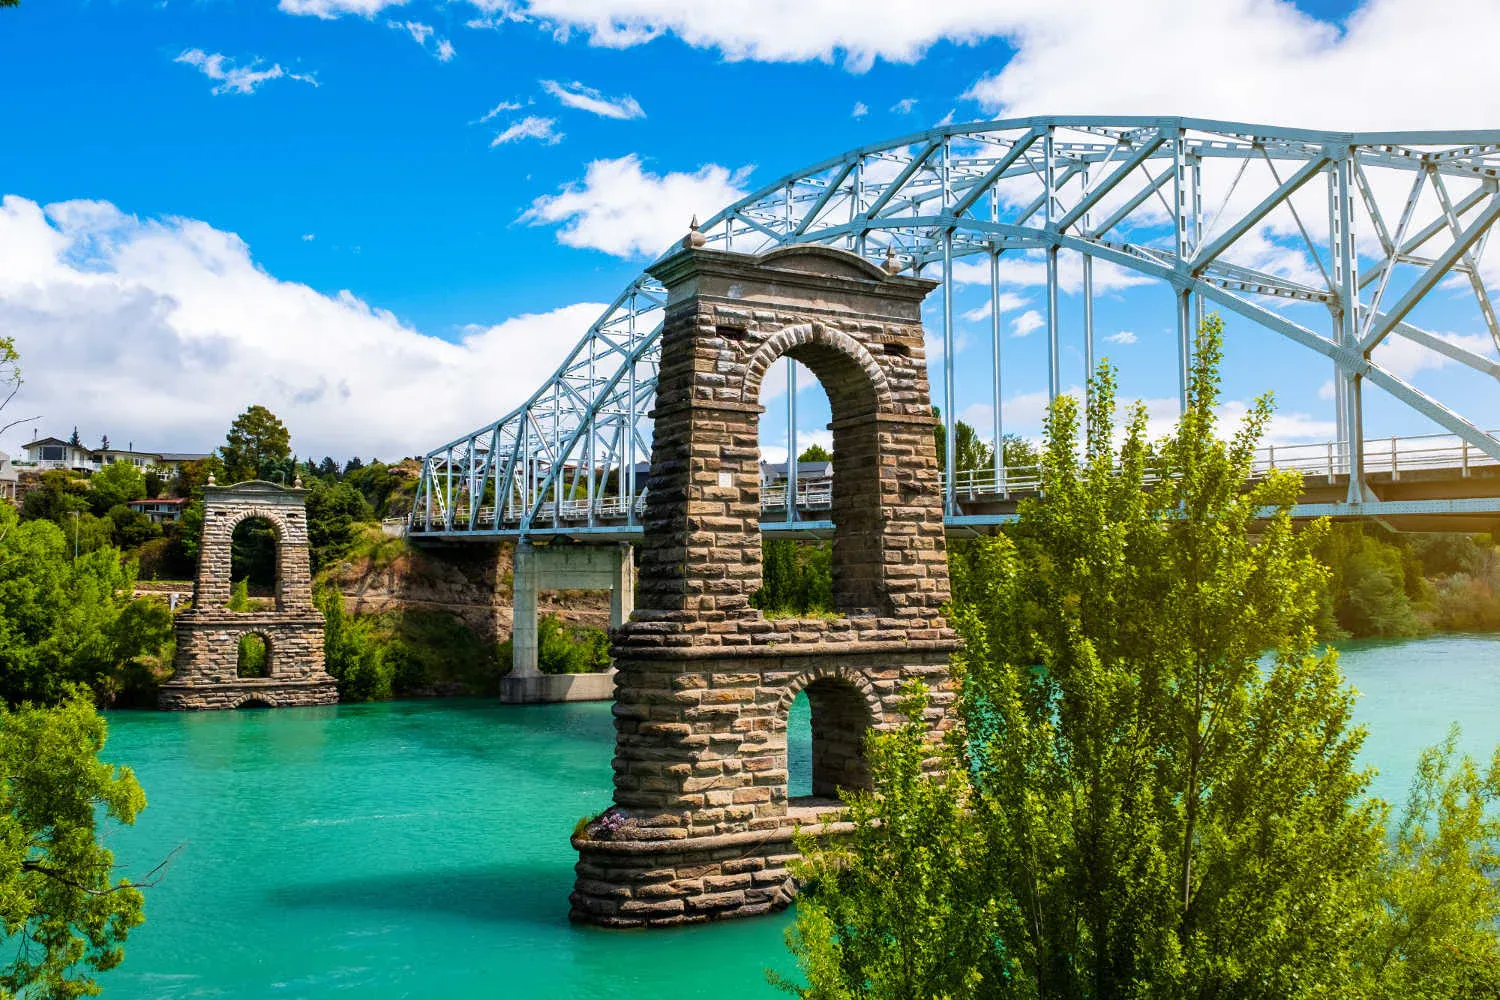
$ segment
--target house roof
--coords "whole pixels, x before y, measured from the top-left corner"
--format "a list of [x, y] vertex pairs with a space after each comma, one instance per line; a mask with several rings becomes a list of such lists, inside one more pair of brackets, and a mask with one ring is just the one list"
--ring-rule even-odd
[[31, 448], [46, 445], [69, 445], [69, 441], [53, 437], [40, 438], [23, 446], [25, 448]]
[[164, 452], [162, 453], [151, 453], [157, 455], [164, 461], [174, 461], [179, 462], [200, 461], [210, 458], [212, 454], [206, 453], [172, 453]]
[[150, 504], [180, 506], [187, 504], [189, 501], [185, 498], [144, 498], [127, 502], [129, 506], [144, 505]]

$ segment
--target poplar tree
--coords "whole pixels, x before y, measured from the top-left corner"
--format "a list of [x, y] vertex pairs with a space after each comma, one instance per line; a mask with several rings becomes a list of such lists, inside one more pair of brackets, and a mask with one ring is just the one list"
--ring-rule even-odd
[[1086, 418], [1072, 397], [1060, 397], [1049, 411], [1041, 499], [1025, 502], [1013, 534], [955, 546], [951, 619], [965, 643], [954, 669], [961, 688], [958, 720], [935, 776], [921, 724], [868, 740], [874, 792], [848, 796], [855, 833], [843, 844], [806, 843], [797, 924], [789, 938], [809, 985], [789, 988], [806, 998], [1091, 998], [1258, 998], [1415, 996], [1420, 981], [1467, 983], [1467, 996], [1497, 996], [1500, 950], [1495, 948], [1497, 824], [1488, 821], [1500, 766], [1485, 774], [1439, 750], [1424, 760], [1407, 818], [1388, 843], [1385, 804], [1365, 797], [1369, 775], [1355, 761], [1366, 732], [1350, 723], [1354, 694], [1314, 635], [1326, 572], [1314, 553], [1327, 525], [1295, 530], [1289, 513], [1302, 488], [1294, 471], [1250, 477], [1253, 454], [1271, 415], [1271, 399], [1259, 398], [1229, 441], [1217, 435], [1222, 326], [1215, 316], [1197, 338], [1186, 409], [1173, 435], [1152, 444], [1139, 404], [1117, 426], [1114, 371], [1103, 364], [1089, 385]]

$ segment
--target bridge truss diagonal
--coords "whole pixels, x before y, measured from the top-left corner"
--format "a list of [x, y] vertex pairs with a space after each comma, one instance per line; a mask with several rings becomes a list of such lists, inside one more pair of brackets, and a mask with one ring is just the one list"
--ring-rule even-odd
[[[932, 380], [950, 442], [961, 405], [954, 386], [954, 268], [988, 278], [992, 376], [989, 397], [993, 441], [1003, 439], [1001, 293], [1017, 273], [1044, 291], [1049, 396], [1062, 392], [1059, 294], [1077, 292], [1082, 301], [1085, 367], [1092, 372], [1097, 357], [1093, 315], [1096, 279], [1160, 280], [1173, 291], [1178, 391], [1185, 398], [1193, 331], [1209, 307], [1238, 315], [1326, 359], [1333, 384], [1336, 438], [1328, 443], [1328, 472], [1348, 479], [1348, 504], [1367, 501], [1364, 387], [1372, 384], [1440, 427], [1469, 460], [1500, 463], [1500, 440], [1465, 413], [1462, 400], [1438, 400], [1374, 358], [1387, 341], [1500, 379], [1500, 328], [1481, 266], [1489, 236], [1500, 214], [1500, 131], [1338, 133], [1181, 118], [1034, 118], [945, 126], [844, 153], [771, 183], [710, 219], [700, 230], [708, 248], [755, 254], [796, 243], [833, 246], [941, 279], [942, 372]], [[644, 272], [616, 298], [544, 385], [510, 413], [427, 453], [408, 530], [435, 536], [610, 533], [637, 528], [645, 486], [665, 289]], [[1413, 313], [1439, 288], [1472, 296], [1490, 345], [1415, 326]], [[963, 484], [948, 448], [944, 508], [956, 516]], [[987, 489], [1004, 494], [1009, 473], [997, 447]], [[1060, 264], [1074, 255], [1079, 266], [1064, 273]]]

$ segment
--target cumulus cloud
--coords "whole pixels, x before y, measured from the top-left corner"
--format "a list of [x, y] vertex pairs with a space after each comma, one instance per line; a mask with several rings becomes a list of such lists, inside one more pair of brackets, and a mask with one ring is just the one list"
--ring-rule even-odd
[[869, 114], [869, 107], [863, 102], [856, 102], [850, 117], [857, 119], [863, 118]]
[[919, 100], [913, 97], [909, 97], [900, 100], [891, 106], [889, 110], [895, 113], [904, 115], [912, 112]]
[[521, 120], [513, 123], [496, 135], [490, 144], [491, 148], [501, 145], [526, 139], [536, 139], [553, 146], [564, 138], [564, 134], [554, 131], [555, 119], [538, 116], [527, 116]]
[[455, 48], [450, 41], [446, 39], [440, 39], [437, 44], [436, 49], [434, 54], [439, 61], [446, 62], [451, 61], [455, 54]]
[[1032, 309], [1025, 312], [1013, 320], [1011, 325], [1013, 337], [1025, 337], [1045, 325], [1045, 321], [1037, 310]]
[[194, 48], [183, 51], [173, 61], [194, 67], [217, 84], [210, 91], [216, 95], [229, 93], [250, 94], [263, 84], [271, 80], [285, 78], [317, 86], [317, 81], [314, 75], [291, 73], [278, 64], [262, 68], [265, 64], [258, 58], [245, 65], [237, 65], [234, 60], [220, 53], [206, 53], [201, 49]]
[[1001, 291], [996, 302], [986, 301], [979, 307], [965, 311], [961, 318], [967, 322], [976, 323], [990, 318], [993, 307], [997, 305], [1000, 313], [1010, 312], [1027, 304], [1027, 299], [1012, 292]]
[[596, 249], [621, 258], [654, 256], [686, 232], [689, 220], [696, 214], [702, 220], [745, 196], [744, 184], [753, 168], [747, 166], [734, 170], [715, 164], [704, 165], [694, 172], [670, 172], [659, 176], [643, 169], [636, 153], [616, 159], [603, 159], [590, 162], [583, 180], [566, 185], [558, 194], [538, 197], [520, 219], [533, 225], [558, 225], [557, 240], [564, 245]]
[[1124, 345], [1128, 345], [1137, 343], [1138, 339], [1137, 335], [1130, 331], [1123, 330], [1116, 333], [1109, 335], [1104, 338], [1106, 342]]
[[264, 403], [285, 420], [298, 454], [403, 456], [416, 453], [497, 417], [496, 400], [518, 400], [537, 387], [604, 308], [600, 303], [583, 303], [467, 328], [456, 343], [427, 334], [347, 291], [330, 296], [265, 272], [239, 237], [191, 219], [140, 220], [105, 202], [74, 201], [44, 206], [9, 195], [0, 202], [0, 327], [15, 336], [29, 378], [22, 391], [26, 411], [44, 414], [41, 432], [63, 433], [76, 423], [90, 438], [101, 434], [151, 447], [188, 451], [214, 448], [235, 415], [251, 403]]
[[[1044, 286], [1046, 282], [1046, 264], [1040, 253], [1021, 255], [1007, 253], [1001, 256], [999, 262], [999, 278], [1002, 286]], [[1095, 260], [1093, 270], [1093, 289], [1098, 294], [1150, 283], [1153, 279], [1103, 260]], [[990, 263], [987, 257], [976, 255], [953, 262], [953, 277], [958, 285], [980, 284], [990, 283]], [[1083, 258], [1080, 254], [1064, 253], [1059, 255], [1058, 270], [1059, 287], [1068, 294], [1078, 293], [1082, 289]]]
[[567, 107], [585, 111], [603, 117], [620, 120], [644, 118], [645, 112], [637, 101], [629, 95], [619, 98], [607, 98], [599, 91], [576, 81], [567, 85], [551, 80], [544, 80], [540, 82], [545, 91]]

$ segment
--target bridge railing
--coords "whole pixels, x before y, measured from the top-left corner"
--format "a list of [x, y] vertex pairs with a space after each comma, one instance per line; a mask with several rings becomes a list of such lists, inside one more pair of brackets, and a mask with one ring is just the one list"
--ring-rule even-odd
[[[1365, 440], [1363, 469], [1368, 476], [1389, 475], [1393, 480], [1422, 471], [1445, 470], [1466, 478], [1475, 468], [1500, 467], [1500, 462], [1453, 434], [1435, 434]], [[1349, 455], [1334, 442], [1266, 445], [1257, 451], [1252, 462], [1252, 477], [1277, 469], [1297, 470], [1310, 482], [1321, 480], [1332, 483], [1349, 474]], [[959, 501], [1003, 500], [1039, 494], [1042, 480], [1040, 465], [1030, 464], [957, 471], [954, 493]], [[542, 502], [531, 522], [535, 525], [613, 524], [627, 520], [629, 499], [619, 495], [604, 495], [591, 501], [583, 498]], [[435, 530], [488, 531], [518, 528], [520, 520], [508, 517], [497, 526], [494, 506], [481, 506], [471, 524], [466, 506], [454, 511], [451, 529], [443, 529], [441, 516], [434, 519]], [[828, 479], [799, 482], [795, 507], [799, 513], [825, 512], [832, 508], [832, 484]], [[762, 511], [786, 511], [787, 486], [762, 486], [760, 499]], [[635, 497], [634, 514], [637, 520], [645, 510], [645, 491]], [[412, 532], [426, 531], [419, 517], [411, 525]], [[939, 489], [946, 488], [946, 476], [939, 476]]]

